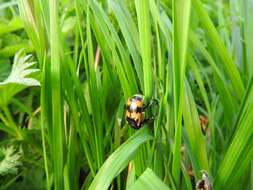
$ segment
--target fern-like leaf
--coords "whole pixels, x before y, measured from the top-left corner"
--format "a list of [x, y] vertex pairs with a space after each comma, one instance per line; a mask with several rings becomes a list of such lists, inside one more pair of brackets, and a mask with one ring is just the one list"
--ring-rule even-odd
[[39, 71], [39, 69], [30, 68], [35, 65], [36, 62], [32, 62], [28, 60], [30, 60], [32, 56], [30, 55], [25, 55], [24, 51], [20, 49], [16, 54], [14, 58], [14, 62], [12, 68], [12, 69], [8, 77], [2, 82], [0, 82], [0, 106], [6, 106], [9, 102], [12, 97], [16, 94], [24, 89], [29, 86], [40, 86], [40, 82], [37, 80], [33, 78], [29, 77], [29, 75]]
[[19, 166], [23, 164], [20, 162], [21, 153], [20, 149], [17, 153], [15, 150], [13, 147], [14, 146], [11, 146], [7, 148], [2, 148], [1, 147], [0, 152], [2, 159], [0, 161], [0, 175], [12, 174], [16, 174], [18, 169], [18, 165]]

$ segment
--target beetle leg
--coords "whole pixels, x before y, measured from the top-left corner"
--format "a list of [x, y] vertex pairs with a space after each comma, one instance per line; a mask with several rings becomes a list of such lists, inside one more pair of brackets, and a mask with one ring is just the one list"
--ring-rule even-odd
[[154, 122], [154, 117], [150, 117], [152, 118], [148, 118], [144, 119], [142, 123], [144, 123], [149, 124]]
[[160, 102], [156, 99], [152, 99], [149, 104], [143, 106], [143, 111], [148, 108], [152, 106], [154, 104], [158, 105], [159, 103]]

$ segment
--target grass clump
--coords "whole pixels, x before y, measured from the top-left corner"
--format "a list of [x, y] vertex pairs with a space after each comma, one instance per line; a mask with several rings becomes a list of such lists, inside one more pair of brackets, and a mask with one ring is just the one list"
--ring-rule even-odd
[[[100, 190], [107, 189], [196, 189], [206, 183], [214, 189], [252, 189], [253, 179], [252, 161], [253, 111], [252, 52], [253, 42], [251, 36], [253, 28], [250, 19], [253, 13], [249, 7], [253, 5], [250, 0], [240, 2], [234, 1], [168, 0], [125, 1], [105, 0], [82, 0], [66, 1], [18, 0], [16, 1], [0, 1], [0, 150], [0, 183], [2, 189], [96, 189]], [[135, 94], [143, 94], [147, 105], [154, 100], [158, 100], [158, 106], [152, 105], [145, 115], [146, 119], [154, 115], [154, 121], [144, 124], [140, 130], [133, 130], [125, 121], [125, 106], [127, 99]], [[7, 160], [12, 160], [11, 164], [7, 164]]]

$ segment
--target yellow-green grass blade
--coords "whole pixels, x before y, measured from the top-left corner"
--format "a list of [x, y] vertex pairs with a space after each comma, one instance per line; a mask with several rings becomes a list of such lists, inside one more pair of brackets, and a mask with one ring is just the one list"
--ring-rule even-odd
[[112, 153], [99, 170], [89, 188], [89, 190], [104, 190], [108, 189], [113, 179], [119, 175], [122, 170], [126, 167], [128, 163], [133, 157], [138, 149], [139, 146], [147, 141], [152, 139], [152, 137], [149, 132], [149, 128], [142, 128], [131, 137], [128, 140]]
[[131, 187], [127, 189], [130, 190], [141, 190], [139, 189], [152, 190], [156, 189], [163, 190], [170, 190], [170, 188], [165, 184], [162, 181], [150, 168], [147, 168], [144, 172]]
[[21, 21], [20, 17], [16, 17], [12, 19], [8, 24], [2, 23], [0, 21], [0, 36], [4, 35], [4, 34], [17, 31], [23, 29], [24, 26], [22, 21]]
[[10, 57], [15, 55], [15, 53], [21, 49], [24, 49], [26, 53], [29, 53], [34, 51], [34, 47], [30, 44], [26, 42], [21, 42], [23, 43], [18, 43], [13, 45], [7, 46], [1, 49], [0, 52], [0, 56], [3, 57]]

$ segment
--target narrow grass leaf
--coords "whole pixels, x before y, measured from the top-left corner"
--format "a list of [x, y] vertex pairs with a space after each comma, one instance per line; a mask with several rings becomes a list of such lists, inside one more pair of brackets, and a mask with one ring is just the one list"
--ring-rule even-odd
[[244, 90], [244, 86], [240, 75], [239, 72], [230, 55], [224, 44], [220, 38], [218, 33], [209, 16], [205, 10], [200, 0], [192, 0], [192, 2], [193, 6], [199, 17], [202, 24], [210, 38], [212, 42], [212, 44], [216, 51], [219, 55], [224, 67], [225, 71], [229, 77], [235, 91], [235, 95], [236, 95], [238, 99], [242, 98]]
[[151, 60], [151, 28], [150, 21], [149, 6], [149, 2], [147, 1], [142, 1], [136, 0], [135, 3], [137, 15], [139, 34], [140, 46], [142, 59], [143, 63], [144, 85], [144, 93], [146, 98], [149, 99], [152, 97], [153, 85], [152, 65]]
[[137, 27], [135, 24], [133, 19], [132, 19], [130, 14], [127, 9], [123, 3], [115, 3], [114, 0], [110, 0], [110, 2], [112, 9], [119, 24], [121, 31], [123, 35], [129, 51], [130, 52], [133, 59], [134, 64], [136, 72], [138, 76], [141, 86], [142, 88], [143, 84], [143, 72], [142, 63], [140, 57], [139, 39]]
[[184, 83], [185, 75], [186, 53], [188, 41], [188, 32], [190, 16], [191, 1], [181, 0], [174, 0], [173, 3], [173, 86], [174, 110], [175, 132], [175, 143], [173, 153], [172, 171], [172, 175], [175, 181], [176, 186], [179, 187], [180, 169], [180, 150], [181, 144], [182, 110], [182, 99], [184, 95]]
[[193, 167], [195, 171], [195, 172], [199, 172], [200, 170], [204, 170], [209, 171], [208, 161], [207, 156], [206, 146], [204, 137], [201, 131], [201, 127], [199, 121], [199, 116], [198, 114], [196, 105], [194, 101], [194, 98], [189, 85], [187, 81], [185, 87], [185, 93], [183, 105], [183, 110], [184, 126], [185, 126], [189, 141], [192, 152], [190, 155], [191, 160], [195, 160], [192, 162], [196, 164], [194, 165], [193, 163]]
[[64, 133], [63, 124], [63, 107], [61, 87], [61, 77], [60, 44], [60, 36], [58, 18], [58, 1], [50, 1], [50, 34], [51, 56], [51, 68], [50, 77], [51, 81], [52, 101], [52, 139], [51, 139], [54, 174], [54, 189], [63, 189], [63, 166], [64, 162], [63, 149], [63, 137]]
[[91, 26], [98, 41], [101, 46], [101, 50], [105, 53], [105, 57], [108, 62], [114, 64], [120, 80], [124, 93], [125, 99], [126, 99], [136, 93], [138, 88], [137, 85], [136, 74], [135, 76], [134, 71], [130, 63], [130, 58], [127, 53], [114, 27], [103, 9], [96, 2], [90, 1], [90, 6], [94, 14], [95, 15], [91, 15], [91, 20], [94, 20], [98, 22], [91, 22]]
[[244, 100], [241, 105], [241, 110], [236, 124], [237, 126], [236, 131], [234, 135], [230, 145], [220, 166], [217, 174], [215, 180], [215, 189], [220, 189], [231, 186], [238, 181], [240, 177], [245, 171], [250, 164], [253, 156], [252, 146], [253, 146], [252, 140], [253, 134], [253, 127], [252, 129], [253, 122], [252, 117], [253, 119], [253, 112], [252, 108], [253, 104], [253, 78], [249, 85], [245, 95]]
[[253, 73], [253, 41], [252, 36], [253, 28], [253, 24], [251, 20], [251, 19], [253, 16], [253, 10], [252, 12], [253, 6], [253, 1], [251, 0], [246, 0], [243, 4], [243, 11], [245, 19], [243, 24], [244, 38], [245, 47], [246, 61], [246, 65], [245, 72], [249, 73], [248, 74], [248, 78], [252, 78], [251, 77]]

